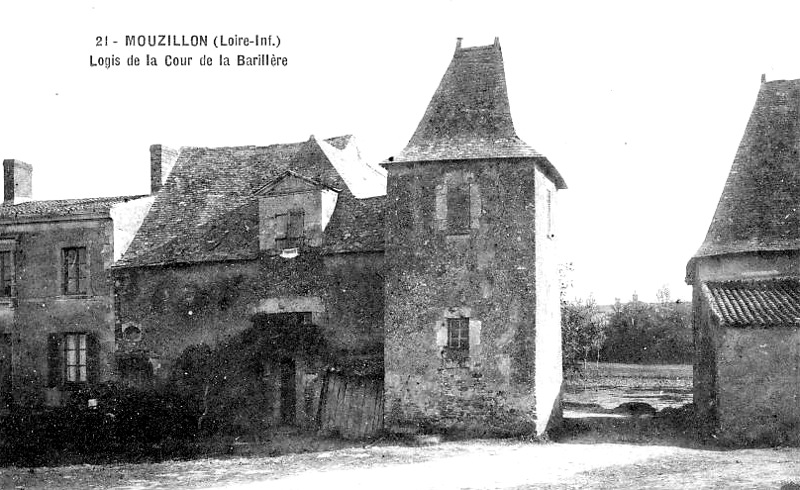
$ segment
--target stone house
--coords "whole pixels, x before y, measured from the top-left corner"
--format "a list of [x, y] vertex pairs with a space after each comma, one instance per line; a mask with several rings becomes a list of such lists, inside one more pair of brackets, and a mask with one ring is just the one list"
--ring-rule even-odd
[[14, 403], [28, 405], [57, 405], [84, 400], [92, 384], [112, 379], [115, 338], [114, 330], [113, 287], [109, 273], [110, 267], [124, 252], [153, 200], [148, 196], [133, 196], [56, 200], [32, 200], [32, 166], [18, 160], [4, 160], [4, 200], [0, 208], [0, 363], [0, 409]]
[[556, 236], [553, 215], [557, 191], [566, 187], [562, 176], [546, 158], [517, 137], [510, 112], [501, 48], [496, 38], [493, 45], [463, 48], [459, 39], [452, 59], [417, 128], [404, 150], [383, 163], [388, 171], [386, 228], [385, 343], [385, 420], [388, 427], [429, 427], [437, 429], [496, 434], [544, 433], [553, 413], [558, 413], [562, 379], [560, 311]]
[[[542, 434], [557, 407], [561, 385], [560, 311], [553, 208], [564, 181], [549, 160], [518, 139], [511, 120], [500, 44], [462, 49], [459, 41], [455, 56], [408, 147], [381, 167], [363, 161], [351, 136], [261, 147], [184, 148], [125, 256], [113, 267], [117, 294], [117, 358], [121, 379], [137, 383], [150, 376], [179, 379], [197, 366], [189, 354], [202, 345], [215, 347], [221, 368], [227, 355], [240, 368], [225, 381], [227, 395], [217, 403], [234, 403], [244, 408], [242, 417], [260, 418], [265, 424], [292, 423], [310, 427], [321, 423], [326, 398], [326, 366], [380, 380], [379, 397], [386, 423], [396, 429], [464, 430], [474, 432]], [[326, 346], [327, 358], [301, 348], [277, 352], [263, 340], [278, 332], [317, 332]]]
[[700, 417], [717, 437], [734, 442], [766, 441], [800, 443], [800, 277], [800, 80], [778, 80], [767, 83], [763, 77], [759, 93], [705, 240], [687, 266], [686, 282], [693, 286], [693, 314], [695, 345], [694, 378], [694, 400]]
[[[117, 360], [122, 381], [138, 383], [152, 374], [158, 379], [191, 376], [191, 352], [204, 345], [217, 350], [212, 356], [219, 369], [233, 371], [214, 387], [215, 405], [237, 404], [230, 417], [257, 419], [266, 424], [287, 423], [308, 426], [314, 425], [324, 381], [319, 373], [327, 366], [346, 367], [365, 374], [381, 373], [383, 334], [383, 209], [385, 189], [385, 170], [362, 160], [353, 136], [322, 139], [312, 137], [304, 142], [266, 146], [211, 148], [184, 147], [148, 215], [124, 257], [114, 267], [117, 296]], [[269, 337], [278, 331], [299, 336], [294, 345], [312, 337], [325, 342], [327, 358], [301, 344], [275, 351]], [[253, 421], [243, 420], [240, 425], [249, 426]]]

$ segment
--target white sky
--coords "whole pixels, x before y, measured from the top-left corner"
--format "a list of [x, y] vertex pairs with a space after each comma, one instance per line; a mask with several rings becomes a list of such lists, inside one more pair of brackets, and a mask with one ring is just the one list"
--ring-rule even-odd
[[[521, 138], [549, 158], [566, 179], [569, 189], [560, 193], [559, 231], [563, 260], [574, 262], [575, 295], [593, 295], [601, 304], [629, 298], [635, 290], [643, 300], [654, 300], [657, 288], [668, 284], [674, 298], [690, 299], [690, 290], [683, 282], [686, 263], [702, 242], [755, 100], [762, 72], [769, 80], [800, 77], [797, 30], [800, 7], [788, 2], [717, 3], [432, 1], [404, 2], [150, 2], [51, 1], [45, 2], [5, 2], [0, 5], [0, 157], [20, 159], [34, 165], [34, 198], [43, 199], [149, 193], [149, 145], [196, 146], [264, 145], [354, 133], [365, 156], [376, 161], [399, 152], [410, 138], [453, 54], [456, 37], [463, 37], [465, 46], [488, 44], [500, 36], [515, 127]], [[125, 48], [124, 36], [142, 34], [280, 35], [281, 48]], [[289, 58], [287, 68], [217, 66], [219, 55], [274, 53]], [[125, 67], [127, 56], [149, 54], [159, 59], [159, 67]], [[90, 55], [122, 57], [122, 67], [89, 67]], [[192, 67], [165, 67], [162, 63], [165, 55], [194, 56]], [[120, 44], [97, 49], [95, 36], [106, 36]], [[198, 66], [202, 54], [212, 55], [214, 67]]]

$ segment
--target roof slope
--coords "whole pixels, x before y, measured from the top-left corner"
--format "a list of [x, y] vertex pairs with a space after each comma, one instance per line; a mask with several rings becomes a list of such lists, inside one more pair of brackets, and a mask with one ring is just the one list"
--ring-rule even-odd
[[148, 196], [140, 195], [134, 196], [122, 196], [91, 198], [55, 200], [47, 200], [31, 201], [14, 204], [0, 204], [0, 220], [6, 220], [11, 219], [15, 220], [41, 218], [50, 218], [101, 213], [106, 213], [115, 205]]
[[[382, 208], [365, 204], [355, 197], [328, 158], [326, 152], [350, 151], [351, 138], [347, 136], [325, 140], [325, 152], [313, 136], [306, 142], [274, 145], [262, 147], [182, 148], [180, 156], [131, 245], [117, 266], [126, 267], [162, 264], [257, 258], [259, 252], [258, 227], [258, 197], [255, 192], [286, 172], [292, 171], [330, 187], [342, 189], [329, 228], [337, 220], [348, 220], [340, 215], [350, 209], [369, 209], [376, 213], [382, 213]], [[353, 221], [352, 227], [359, 232], [346, 237], [341, 233], [338, 242], [332, 244], [327, 230], [322, 244], [340, 252], [360, 250], [365, 246], [355, 238], [376, 233], [371, 228], [377, 222], [381, 223], [379, 230], [382, 238], [382, 217], [370, 214], [367, 219]], [[383, 250], [382, 242], [377, 250]]]
[[497, 38], [493, 45], [465, 48], [460, 48], [460, 39], [453, 57], [416, 130], [406, 147], [399, 155], [391, 158], [383, 164], [430, 161], [496, 158], [536, 158], [561, 189], [566, 187], [562, 177], [547, 159], [528, 145], [517, 136], [510, 111], [502, 54]]
[[704, 284], [702, 290], [721, 326], [728, 327], [761, 327], [784, 326], [800, 326], [800, 279], [776, 279], [774, 280], [711, 282]]
[[695, 257], [699, 257], [738, 252], [796, 249], [800, 247], [800, 80], [779, 80], [762, 84], [758, 96], [706, 237]]

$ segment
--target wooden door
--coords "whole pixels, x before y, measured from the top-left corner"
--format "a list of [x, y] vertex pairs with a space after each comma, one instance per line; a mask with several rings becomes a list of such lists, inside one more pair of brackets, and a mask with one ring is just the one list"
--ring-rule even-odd
[[290, 358], [283, 358], [280, 363], [280, 386], [281, 408], [281, 420], [283, 424], [290, 425], [294, 425], [296, 420], [296, 364], [294, 360]]

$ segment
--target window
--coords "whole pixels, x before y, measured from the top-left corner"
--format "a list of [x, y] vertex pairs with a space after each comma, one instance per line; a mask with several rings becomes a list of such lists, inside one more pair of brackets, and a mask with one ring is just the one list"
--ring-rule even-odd
[[12, 259], [12, 255], [11, 251], [0, 251], [0, 297], [8, 297], [12, 295], [12, 280], [13, 276]]
[[66, 385], [74, 385], [95, 382], [97, 368], [97, 361], [99, 357], [99, 347], [96, 336], [90, 333], [75, 332], [62, 334], [54, 333], [49, 335], [47, 348], [48, 362], [48, 386], [55, 387]]
[[86, 259], [86, 247], [75, 247], [73, 248], [66, 248], [62, 250], [63, 266], [62, 273], [63, 271], [63, 294], [67, 295], [86, 294], [87, 290], [88, 276], [88, 269]]
[[469, 350], [469, 318], [447, 318], [447, 345], [448, 349], [463, 351]]
[[470, 228], [470, 184], [460, 184], [447, 187], [447, 226], [449, 233], [468, 233]]
[[87, 381], [87, 339], [86, 334], [66, 334], [65, 339], [66, 382], [74, 383]]
[[275, 241], [277, 249], [284, 249], [300, 247], [302, 243], [304, 227], [304, 214], [303, 210], [294, 210], [286, 214], [276, 215], [276, 237]]

